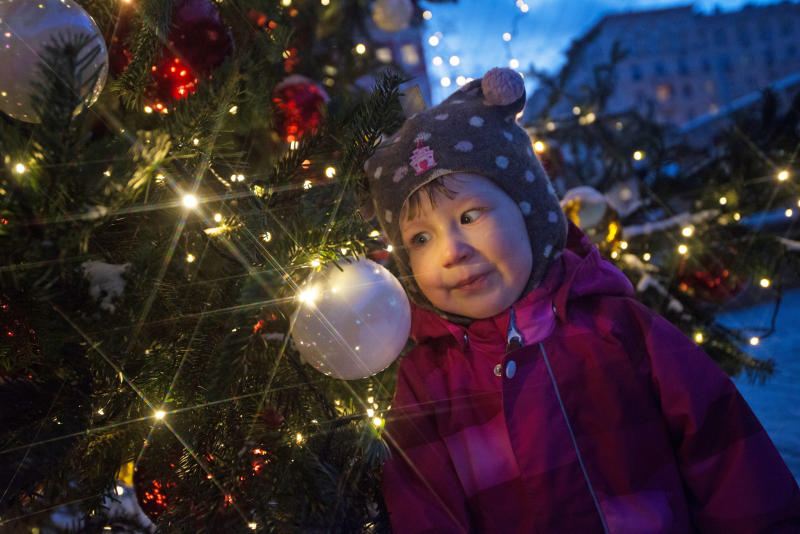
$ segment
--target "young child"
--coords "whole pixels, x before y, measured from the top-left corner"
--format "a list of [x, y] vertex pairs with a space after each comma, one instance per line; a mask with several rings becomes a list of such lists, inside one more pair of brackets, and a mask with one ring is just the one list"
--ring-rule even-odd
[[508, 69], [493, 69], [436, 106], [410, 117], [397, 134], [382, 144], [366, 165], [374, 208], [391, 244], [413, 308], [412, 335], [417, 344], [400, 363], [397, 389], [386, 431], [394, 455], [384, 466], [384, 493], [394, 531], [400, 534], [470, 532], [579, 534], [800, 533], [800, 491], [786, 465], [734, 385], [706, 355], [670, 323], [636, 301], [632, 285], [621, 272], [605, 260], [576, 227], [567, 223], [549, 180], [534, 155], [528, 135], [514, 122], [526, 99], [520, 75]]

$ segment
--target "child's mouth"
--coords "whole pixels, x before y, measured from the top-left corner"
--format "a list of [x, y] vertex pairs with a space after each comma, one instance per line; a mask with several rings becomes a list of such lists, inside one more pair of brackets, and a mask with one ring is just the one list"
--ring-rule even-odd
[[464, 291], [472, 291], [482, 289], [486, 284], [490, 272], [487, 272], [469, 277], [457, 283], [452, 289]]

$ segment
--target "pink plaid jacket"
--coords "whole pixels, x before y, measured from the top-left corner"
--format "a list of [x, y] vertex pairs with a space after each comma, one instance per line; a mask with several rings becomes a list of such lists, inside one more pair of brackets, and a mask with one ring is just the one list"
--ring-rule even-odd
[[735, 387], [710, 358], [674, 326], [633, 299], [633, 287], [621, 272], [606, 261], [574, 227], [567, 247], [542, 285], [502, 314], [462, 328], [421, 309], [414, 309], [412, 334], [418, 344], [401, 362], [396, 395], [385, 432], [394, 456], [385, 464], [383, 490], [395, 533], [518, 533], [706, 534], [800, 533], [800, 489], [771, 441]]

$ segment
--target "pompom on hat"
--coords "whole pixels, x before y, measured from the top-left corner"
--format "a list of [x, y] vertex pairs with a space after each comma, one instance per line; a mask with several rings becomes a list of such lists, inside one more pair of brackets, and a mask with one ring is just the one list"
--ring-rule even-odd
[[426, 184], [442, 176], [454, 173], [470, 173], [486, 177], [510, 196], [518, 205], [524, 218], [533, 254], [533, 267], [524, 295], [540, 284], [553, 262], [561, 253], [566, 242], [567, 222], [551, 183], [534, 153], [529, 135], [515, 123], [516, 116], [525, 106], [525, 84], [518, 73], [508, 68], [493, 68], [481, 78], [468, 83], [438, 105], [416, 113], [407, 119], [398, 132], [383, 141], [365, 165], [375, 215], [393, 247], [395, 258], [410, 299], [416, 304], [460, 324], [469, 323], [471, 319], [447, 313], [435, 308], [422, 293], [413, 279], [408, 256], [402, 242], [399, 220], [403, 205], [413, 193]]

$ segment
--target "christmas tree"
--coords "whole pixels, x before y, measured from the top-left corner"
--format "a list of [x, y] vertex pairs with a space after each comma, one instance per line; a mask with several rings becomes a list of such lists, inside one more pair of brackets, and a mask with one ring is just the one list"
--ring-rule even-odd
[[[797, 285], [800, 268], [797, 217], [800, 207], [800, 193], [794, 180], [800, 140], [800, 93], [764, 91], [758, 101], [708, 121], [700, 143], [692, 138], [692, 131], [654, 121], [653, 109], [648, 116], [635, 111], [608, 114], [606, 104], [619, 80], [615, 67], [625, 55], [618, 45], [613, 46], [609, 57], [595, 66], [588, 81], [576, 91], [567, 89], [585, 48], [599, 35], [596, 29], [574, 42], [567, 53], [567, 62], [556, 75], [533, 70], [543, 89], [537, 102], [530, 104], [523, 119], [539, 156], [562, 197], [562, 208], [592, 239], [606, 259], [616, 264], [636, 286], [638, 298], [682, 329], [732, 377], [745, 372], [752, 380], [764, 380], [775, 369], [771, 359], [755, 359], [742, 348], [772, 334], [783, 290]], [[773, 325], [731, 330], [715, 321], [716, 314], [734, 307], [774, 300]], [[557, 104], [573, 110], [567, 117], [552, 113]]]
[[66, 511], [76, 531], [140, 531], [148, 527], [134, 515], [109, 510], [121, 480], [133, 485], [140, 508], [164, 532], [377, 532], [389, 530], [379, 487], [380, 465], [387, 452], [380, 433], [393, 390], [393, 368], [368, 379], [345, 381], [324, 375], [302, 361], [290, 334], [296, 318], [298, 286], [313, 272], [367, 254], [379, 260], [387, 253], [374, 224], [359, 214], [364, 196], [361, 168], [383, 133], [394, 129], [402, 118], [397, 91], [406, 74], [375, 57], [370, 38], [375, 25], [389, 32], [422, 22], [421, 11], [411, 2], [326, 1], [86, 0], [78, 4], [49, 0], [42, 3], [0, 4], [0, 17], [9, 46], [3, 51], [0, 150], [4, 158], [0, 176], [0, 325], [0, 531], [57, 530], [49, 518], [54, 510]]

